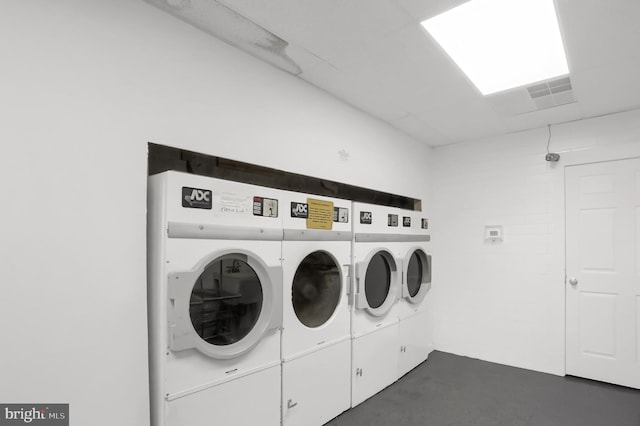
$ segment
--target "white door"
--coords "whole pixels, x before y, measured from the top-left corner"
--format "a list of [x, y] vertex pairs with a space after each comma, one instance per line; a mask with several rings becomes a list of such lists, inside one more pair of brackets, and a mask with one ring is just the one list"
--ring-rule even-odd
[[640, 389], [640, 163], [640, 158], [568, 167], [566, 169], [566, 370], [568, 374]]

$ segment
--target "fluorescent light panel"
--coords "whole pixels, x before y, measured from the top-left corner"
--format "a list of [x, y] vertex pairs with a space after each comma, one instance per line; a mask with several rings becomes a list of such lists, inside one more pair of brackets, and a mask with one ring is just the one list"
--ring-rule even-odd
[[569, 72], [554, 6], [553, 0], [471, 0], [461, 5], [421, 23], [425, 28], [484, 95], [493, 93], [563, 75]]

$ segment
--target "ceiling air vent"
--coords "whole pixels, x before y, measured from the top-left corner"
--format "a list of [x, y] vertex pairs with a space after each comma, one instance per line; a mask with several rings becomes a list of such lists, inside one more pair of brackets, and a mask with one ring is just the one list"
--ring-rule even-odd
[[514, 116], [533, 112], [563, 105], [571, 104], [576, 102], [573, 92], [569, 75], [563, 77], [554, 79], [532, 85], [527, 87], [522, 87], [488, 96], [484, 97], [491, 107], [499, 113], [509, 116]]
[[527, 87], [527, 91], [530, 97], [533, 101], [538, 109], [543, 109], [575, 102], [570, 79], [568, 76], [555, 80], [553, 80]]

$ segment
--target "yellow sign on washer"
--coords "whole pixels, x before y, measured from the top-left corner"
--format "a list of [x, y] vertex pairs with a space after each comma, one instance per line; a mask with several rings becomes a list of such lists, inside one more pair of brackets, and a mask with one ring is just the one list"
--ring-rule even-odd
[[334, 206], [333, 202], [313, 199], [307, 199], [308, 209], [308, 215], [306, 223], [308, 229], [317, 229], [332, 230], [334, 211]]

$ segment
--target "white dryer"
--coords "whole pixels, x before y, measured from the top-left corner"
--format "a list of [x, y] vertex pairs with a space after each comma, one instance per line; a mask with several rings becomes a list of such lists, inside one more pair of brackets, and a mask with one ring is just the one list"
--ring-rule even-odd
[[351, 201], [290, 192], [285, 195], [287, 211], [283, 213], [284, 238], [282, 245], [283, 271], [283, 297], [282, 366], [283, 382], [282, 419], [285, 426], [305, 426], [322, 425], [349, 408], [351, 385], [350, 369], [351, 359], [350, 324], [350, 312], [348, 296], [352, 231], [350, 220]]
[[427, 219], [418, 212], [407, 210], [401, 210], [399, 220], [401, 224], [398, 242], [393, 244], [398, 258], [402, 259], [403, 268], [401, 297], [398, 308], [399, 319], [400, 355], [398, 374], [401, 377], [427, 359], [429, 354], [433, 349], [433, 319], [432, 314], [428, 309], [429, 304], [428, 295], [431, 288], [431, 281], [432, 259], [429, 248], [430, 238]]
[[151, 412], [153, 426], [209, 426], [213, 424], [260, 425], [279, 425], [281, 394], [280, 329], [282, 322], [282, 270], [280, 257], [282, 234], [279, 194], [276, 190], [176, 172], [166, 172], [148, 178], [148, 294]]
[[352, 285], [353, 300], [352, 307], [352, 407], [357, 405], [397, 380], [400, 351], [398, 321], [398, 300], [401, 290], [402, 264], [390, 244], [399, 234], [398, 209], [382, 206], [353, 202], [353, 225], [354, 239], [352, 247], [353, 280]]

